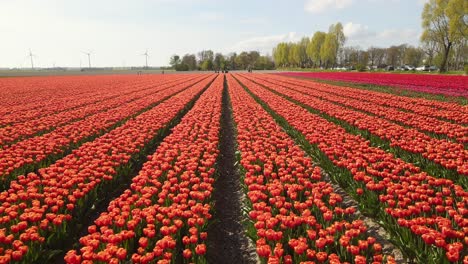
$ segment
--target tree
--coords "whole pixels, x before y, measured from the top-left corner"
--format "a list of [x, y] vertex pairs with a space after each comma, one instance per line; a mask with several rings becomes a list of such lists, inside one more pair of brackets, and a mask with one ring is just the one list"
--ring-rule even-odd
[[426, 41], [422, 42], [422, 47], [421, 47], [426, 56], [425, 62], [425, 65], [433, 65], [433, 62], [434, 58], [436, 55], [438, 47], [436, 42], [432, 41]]
[[201, 67], [201, 70], [213, 70], [213, 61], [211, 60], [207, 60], [209, 59], [206, 60], [202, 63], [200, 67]]
[[250, 57], [248, 52], [243, 51], [237, 56], [235, 62], [237, 66], [241, 69], [246, 69], [250, 66], [254, 66], [249, 64], [252, 62], [250, 61]]
[[412, 46], [408, 46], [406, 50], [404, 56], [404, 63], [408, 65], [418, 66], [421, 64], [424, 54], [424, 53], [421, 48], [417, 48]]
[[339, 56], [338, 56], [345, 43], [346, 39], [346, 37], [345, 37], [342, 24], [339, 21], [337, 24], [333, 25], [333, 24], [330, 26], [329, 33], [333, 34], [336, 44], [335, 42], [335, 61], [333, 64], [337, 61], [336, 60]]
[[179, 63], [180, 65], [180, 56], [175, 54], [176, 55], [173, 55], [170, 59], [170, 64], [174, 69]]
[[295, 67], [300, 66], [300, 48], [299, 44], [293, 43], [289, 43], [288, 63], [289, 64]]
[[189, 71], [190, 69], [191, 71], [197, 69], [197, 65], [196, 56], [193, 54], [185, 54], [182, 59], [182, 64], [187, 65]]
[[421, 37], [421, 42], [435, 42], [441, 49], [440, 71], [445, 73], [451, 48], [456, 43], [466, 38], [468, 31], [467, 26], [467, 22], [465, 19], [468, 9], [468, 8], [464, 0], [429, 0], [429, 2], [425, 4], [422, 14], [422, 21], [423, 33]]
[[274, 48], [273, 46], [272, 55], [273, 59], [276, 64], [278, 65], [280, 64], [280, 60], [279, 47], [280, 43], [278, 43]]
[[213, 61], [214, 57], [214, 54], [212, 50], [203, 50], [198, 53], [198, 57], [200, 62], [203, 62], [207, 60]]
[[329, 28], [329, 32], [326, 34], [324, 42], [320, 49], [320, 56], [321, 60], [325, 63], [325, 67], [334, 66], [337, 61], [338, 55], [344, 45], [346, 38], [343, 31], [343, 27], [341, 23], [338, 23], [335, 25], [332, 24]]
[[392, 46], [386, 49], [386, 56], [387, 64], [392, 66], [396, 66], [399, 62], [400, 52], [400, 48], [399, 50], [398, 46]]
[[249, 59], [249, 64], [253, 66], [260, 57], [260, 53], [257, 51], [251, 51], [248, 53]]
[[177, 71], [188, 71], [189, 69], [188, 65], [183, 63], [175, 65], [174, 69]]
[[325, 40], [322, 46], [321, 45], [320, 56], [321, 60], [324, 64], [325, 68], [327, 68], [332, 65], [335, 64], [336, 60], [336, 55], [337, 47], [336, 38], [333, 33], [327, 33]]
[[307, 54], [307, 46], [308, 46], [310, 41], [308, 37], [303, 37], [298, 43], [297, 55], [296, 56], [298, 57], [299, 65], [301, 68], [307, 67], [310, 63], [310, 61]]
[[464, 39], [464, 40], [454, 44], [452, 51], [452, 56], [450, 60], [452, 61], [451, 68], [456, 69], [463, 69], [464, 67], [465, 62], [468, 62], [468, 39]]
[[225, 65], [225, 60], [224, 56], [220, 53], [216, 53], [214, 57], [213, 64], [214, 69], [216, 70], [220, 70], [224, 69]]
[[237, 68], [237, 65], [235, 61], [236, 61], [237, 53], [233, 52], [234, 53], [230, 53], [228, 56], [227, 62], [229, 69], [234, 70], [238, 69]]
[[213, 68], [214, 52], [211, 50], [205, 50], [198, 52], [198, 56], [200, 68], [202, 70], [213, 70]]
[[356, 63], [357, 59], [357, 56], [353, 56], [356, 54], [355, 49], [356, 51], [356, 47], [344, 47], [342, 50], [342, 59], [341, 64], [344, 66], [348, 66], [354, 63]]
[[404, 62], [406, 51], [407, 53], [408, 45], [406, 44], [402, 44], [398, 46], [397, 45], [398, 51], [398, 64], [401, 65], [405, 64], [405, 62]]
[[289, 62], [288, 60], [289, 54], [289, 47], [288, 43], [281, 42], [283, 43], [279, 43], [273, 51], [273, 57], [276, 64], [277, 65], [281, 67], [285, 67], [288, 66]]
[[382, 64], [384, 56], [385, 56], [385, 49], [370, 46], [367, 51], [368, 52], [369, 60], [371, 64], [371, 66], [375, 66], [379, 67]]
[[325, 40], [326, 34], [325, 32], [317, 31], [319, 32], [315, 32], [310, 42], [309, 42], [307, 46], [306, 53], [311, 61], [312, 61], [315, 67], [320, 66], [318, 67], [322, 66], [322, 63], [320, 53], [321, 48]]
[[369, 53], [366, 51], [359, 49], [358, 52], [358, 56], [356, 68], [359, 71], [365, 71], [367, 66], [369, 62]]
[[269, 56], [260, 56], [257, 60], [255, 64], [254, 69], [259, 70], [270, 70], [274, 69], [275, 65], [271, 57]]
[[366, 51], [362, 50], [359, 46], [354, 46], [356, 47], [344, 47], [342, 50], [342, 63], [343, 63], [347, 66], [352, 66], [356, 67], [356, 69], [360, 71], [364, 71], [369, 61], [369, 53]]
[[466, 42], [466, 39], [468, 35], [468, 4], [463, 0], [450, 0], [447, 6], [446, 14], [449, 19], [449, 29], [451, 34], [456, 36], [461, 40]]

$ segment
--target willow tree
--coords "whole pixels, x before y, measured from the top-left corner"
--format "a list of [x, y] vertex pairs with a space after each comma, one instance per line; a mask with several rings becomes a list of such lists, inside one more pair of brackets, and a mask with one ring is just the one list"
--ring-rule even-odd
[[325, 67], [326, 68], [336, 63], [336, 56], [337, 44], [335, 36], [331, 33], [327, 33], [323, 44], [321, 47], [320, 52], [320, 56], [321, 60]]
[[329, 32], [332, 33], [335, 38], [336, 43], [335, 50], [335, 60], [337, 60], [339, 53], [342, 49], [344, 46], [346, 39], [344, 32], [343, 26], [340, 21], [334, 25], [332, 24], [330, 27]]
[[439, 67], [441, 72], [447, 71], [446, 69], [450, 52], [454, 44], [466, 38], [468, 34], [468, 22], [466, 18], [468, 11], [468, 6], [464, 0], [429, 0], [429, 2], [425, 4], [422, 14], [422, 21], [423, 33], [420, 40], [424, 43], [431, 42], [435, 42], [441, 50], [442, 53]]
[[323, 43], [320, 49], [320, 60], [324, 63], [326, 68], [335, 65], [337, 61], [338, 55], [340, 51], [344, 45], [346, 38], [343, 31], [343, 27], [341, 23], [336, 23], [338, 24], [333, 24], [329, 27], [329, 31], [326, 35]]
[[289, 48], [288, 43], [285, 43], [284, 42], [277, 44], [277, 45], [273, 50], [273, 57], [276, 64], [281, 67], [285, 67], [288, 63], [289, 52]]
[[325, 40], [325, 38], [327, 34], [324, 32], [318, 31], [316, 32], [315, 32], [311, 40], [308, 44], [306, 51], [307, 54], [309, 58], [313, 63], [316, 66], [322, 66], [322, 63], [320, 54], [321, 48]]
[[297, 43], [289, 43], [289, 44], [288, 63], [294, 67], [299, 67], [300, 65], [301, 60], [300, 53], [300, 45]]
[[309, 45], [310, 41], [311, 40], [307, 37], [303, 37], [298, 43], [299, 47], [298, 53], [299, 53], [300, 66], [302, 67], [306, 67], [310, 65], [310, 61], [308, 56], [307, 53], [307, 46]]

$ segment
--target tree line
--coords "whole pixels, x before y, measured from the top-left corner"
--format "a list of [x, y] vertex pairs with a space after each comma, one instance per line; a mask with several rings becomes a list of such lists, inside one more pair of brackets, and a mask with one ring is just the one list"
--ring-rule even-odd
[[170, 59], [170, 66], [177, 71], [209, 70], [245, 70], [249, 69], [258, 70], [270, 70], [276, 68], [273, 59], [269, 56], [262, 55], [257, 51], [250, 51], [248, 52], [244, 51], [238, 54], [234, 52], [226, 55], [219, 53], [215, 53], [211, 50], [204, 50], [194, 54], [186, 54], [181, 57], [175, 53]]
[[353, 67], [359, 70], [363, 70], [367, 67], [372, 69], [406, 65], [418, 66], [423, 65], [437, 65], [442, 73], [448, 69], [461, 70], [468, 61], [468, 19], [468, 4], [462, 0], [430, 0], [424, 7], [422, 14], [423, 31], [419, 48], [407, 44], [395, 45], [388, 47], [370, 47], [364, 50], [358, 46], [344, 46], [346, 39], [341, 22], [330, 26], [328, 32], [316, 31], [311, 38], [304, 37], [298, 42], [280, 43], [274, 48], [272, 54], [277, 67], [322, 68], [326, 69], [337, 67]]
[[272, 53], [276, 64], [280, 67], [299, 67], [303, 68], [316, 67], [322, 67], [326, 68], [333, 67], [339, 63], [339, 54], [345, 44], [346, 38], [343, 31], [343, 25], [340, 23], [330, 25], [328, 33], [319, 31], [315, 33], [311, 39], [304, 37], [297, 43], [291, 43], [281, 42], [274, 48]]

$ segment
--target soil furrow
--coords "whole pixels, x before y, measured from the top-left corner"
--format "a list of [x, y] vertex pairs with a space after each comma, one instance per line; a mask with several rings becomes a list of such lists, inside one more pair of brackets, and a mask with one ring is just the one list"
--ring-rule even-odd
[[236, 130], [232, 115], [232, 109], [227, 89], [227, 85], [225, 80], [223, 94], [220, 138], [219, 149], [220, 151], [217, 163], [217, 178], [214, 184], [214, 190], [213, 194], [214, 202], [214, 215], [212, 223], [208, 230], [208, 243], [207, 258], [209, 263], [239, 264], [244, 263], [256, 263], [255, 257], [255, 249], [250, 246], [243, 227], [242, 202], [243, 199], [240, 181], [240, 173], [236, 161]]

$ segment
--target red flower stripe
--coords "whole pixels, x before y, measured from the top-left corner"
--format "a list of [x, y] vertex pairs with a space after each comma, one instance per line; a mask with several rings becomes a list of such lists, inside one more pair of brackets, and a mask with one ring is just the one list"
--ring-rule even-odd
[[54, 234], [58, 236], [63, 235], [67, 222], [71, 221], [74, 210], [82, 207], [86, 200], [94, 194], [117, 174], [117, 170], [125, 170], [132, 155], [136, 154], [155, 137], [159, 130], [176, 116], [196, 94], [202, 91], [214, 77], [210, 77], [167, 100], [150, 110], [128, 121], [123, 125], [102, 136], [91, 142], [86, 143], [67, 156], [46, 168], [40, 169], [38, 174], [29, 173], [27, 177], [19, 175], [18, 180], [11, 182], [9, 190], [0, 193], [0, 263], [7, 263], [12, 259], [34, 259], [34, 254], [38, 254], [43, 243]]
[[264, 76], [257, 77], [263, 81], [283, 86], [318, 98], [337, 103], [357, 109], [401, 123], [418, 129], [424, 131], [432, 132], [438, 134], [447, 136], [457, 140], [461, 143], [468, 143], [468, 127], [459, 124], [443, 121], [439, 119], [409, 112], [400, 111], [397, 109], [359, 99], [354, 99], [340, 95], [332, 90], [326, 91], [322, 91], [319, 89], [314, 89], [313, 84], [306, 88], [302, 86], [269, 79]]
[[[423, 252], [433, 252], [434, 248], [440, 248], [446, 251], [446, 259], [452, 262], [460, 261], [464, 256], [464, 261], [468, 261], [468, 257], [462, 255], [467, 246], [468, 226], [467, 213], [468, 193], [460, 186], [447, 179], [438, 179], [420, 171], [418, 167], [395, 158], [392, 154], [371, 146], [362, 137], [349, 134], [342, 128], [315, 115], [239, 75], [236, 75], [250, 90], [264, 101], [277, 113], [285, 118], [289, 124], [302, 133], [310, 143], [318, 146], [336, 166], [347, 169], [353, 176], [353, 182], [362, 185], [368, 192], [378, 195], [385, 214], [384, 219], [391, 219], [401, 227], [410, 230], [415, 237], [421, 239], [426, 243], [417, 250]], [[391, 224], [385, 228], [392, 228]]]
[[152, 94], [152, 93], [161, 91], [164, 88], [159, 86], [150, 90], [136, 91], [130, 94], [124, 96], [120, 96], [102, 101], [98, 103], [76, 108], [69, 111], [59, 112], [61, 113], [46, 116], [21, 123], [13, 124], [13, 125], [0, 128], [0, 146], [14, 141], [32, 136], [41, 131], [47, 131], [71, 122], [78, 119], [82, 119], [88, 116], [117, 107], [127, 102]]
[[[241, 153], [240, 162], [245, 172], [245, 183], [248, 189], [247, 196], [252, 204], [249, 214], [258, 238], [255, 242], [260, 260], [270, 263], [314, 263], [309, 261], [340, 263], [344, 261], [359, 263], [382, 263], [383, 257], [380, 244], [376, 243], [375, 239], [366, 235], [366, 228], [361, 220], [354, 221], [348, 220], [354, 212], [354, 207], [343, 207], [341, 195], [334, 193], [330, 184], [322, 180], [321, 169], [313, 165], [311, 160], [275, 122], [241, 87], [229, 74], [228, 79], [229, 92], [231, 97], [234, 118], [237, 125], [238, 134], [237, 139], [239, 149]], [[387, 262], [392, 263], [394, 258], [387, 256]]]
[[320, 99], [314, 96], [305, 95], [279, 85], [267, 82], [255, 77], [249, 76], [250, 79], [262, 84], [305, 104], [326, 114], [344, 121], [360, 129], [367, 130], [373, 134], [385, 140], [389, 140], [392, 146], [397, 146], [409, 152], [422, 154], [422, 156], [439, 164], [449, 169], [456, 169], [459, 174], [468, 175], [468, 150], [465, 149], [463, 144], [457, 143], [444, 139], [436, 139], [414, 129], [406, 128], [382, 118], [371, 116], [361, 112], [352, 110]]
[[[65, 261], [71, 264], [101, 261], [109, 263], [118, 263], [129, 259], [134, 263], [170, 263], [179, 252], [183, 252], [183, 258], [190, 262], [199, 262], [204, 256], [206, 248], [204, 241], [207, 235], [205, 231], [207, 222], [210, 217], [210, 205], [215, 161], [218, 155], [218, 136], [220, 127], [221, 101], [224, 78], [220, 75], [173, 130], [172, 134], [166, 137], [156, 151], [143, 166], [138, 176], [134, 178], [131, 187], [109, 204], [108, 211], [101, 214], [92, 226], [88, 228], [89, 234], [80, 239], [81, 247], [79, 251], [71, 250], [66, 254]], [[182, 241], [182, 248], [176, 248], [176, 241]], [[137, 250], [132, 254], [133, 244], [137, 245]]]
[[0, 177], [6, 178], [11, 172], [26, 165], [38, 163], [48, 158], [49, 155], [63, 153], [70, 144], [75, 144], [81, 140], [99, 133], [109, 128], [126, 117], [128, 117], [152, 104], [162, 100], [167, 97], [182, 90], [207, 77], [206, 75], [177, 83], [159, 86], [157, 91], [152, 91], [147, 95], [141, 98], [126, 103], [122, 102], [119, 106], [104, 112], [99, 113], [58, 128], [51, 132], [43, 135], [27, 139], [6, 147], [0, 150]]
[[0, 79], [0, 88], [2, 92], [0, 95], [0, 127], [41, 117], [54, 114], [74, 108], [97, 103], [101, 101], [132, 93], [142, 89], [151, 89], [153, 86], [157, 86], [188, 78], [186, 76], [174, 78], [174, 76], [168, 77], [149, 75], [142, 76], [137, 79], [131, 75], [117, 75], [113, 76], [67, 76], [19, 78], [4, 78]]
[[364, 101], [367, 101], [385, 106], [394, 107], [398, 109], [402, 109], [426, 116], [448, 119], [464, 124], [468, 124], [468, 108], [455, 103], [437, 101], [420, 98], [413, 98], [404, 96], [400, 96], [386, 93], [353, 88], [349, 87], [326, 84], [303, 80], [295, 80], [277, 75], [269, 76], [276, 80], [280, 80], [286, 83], [290, 83], [322, 91], [336, 94]]
[[367, 83], [385, 86], [394, 86], [413, 91], [447, 95], [454, 96], [463, 96], [468, 97], [468, 77], [464, 76], [458, 75], [416, 74], [402, 74], [380, 73], [364, 73], [330, 72], [316, 72], [314, 73], [285, 73], [283, 75], [308, 77], [313, 78], [329, 80], [333, 80], [348, 81], [358, 83]]

